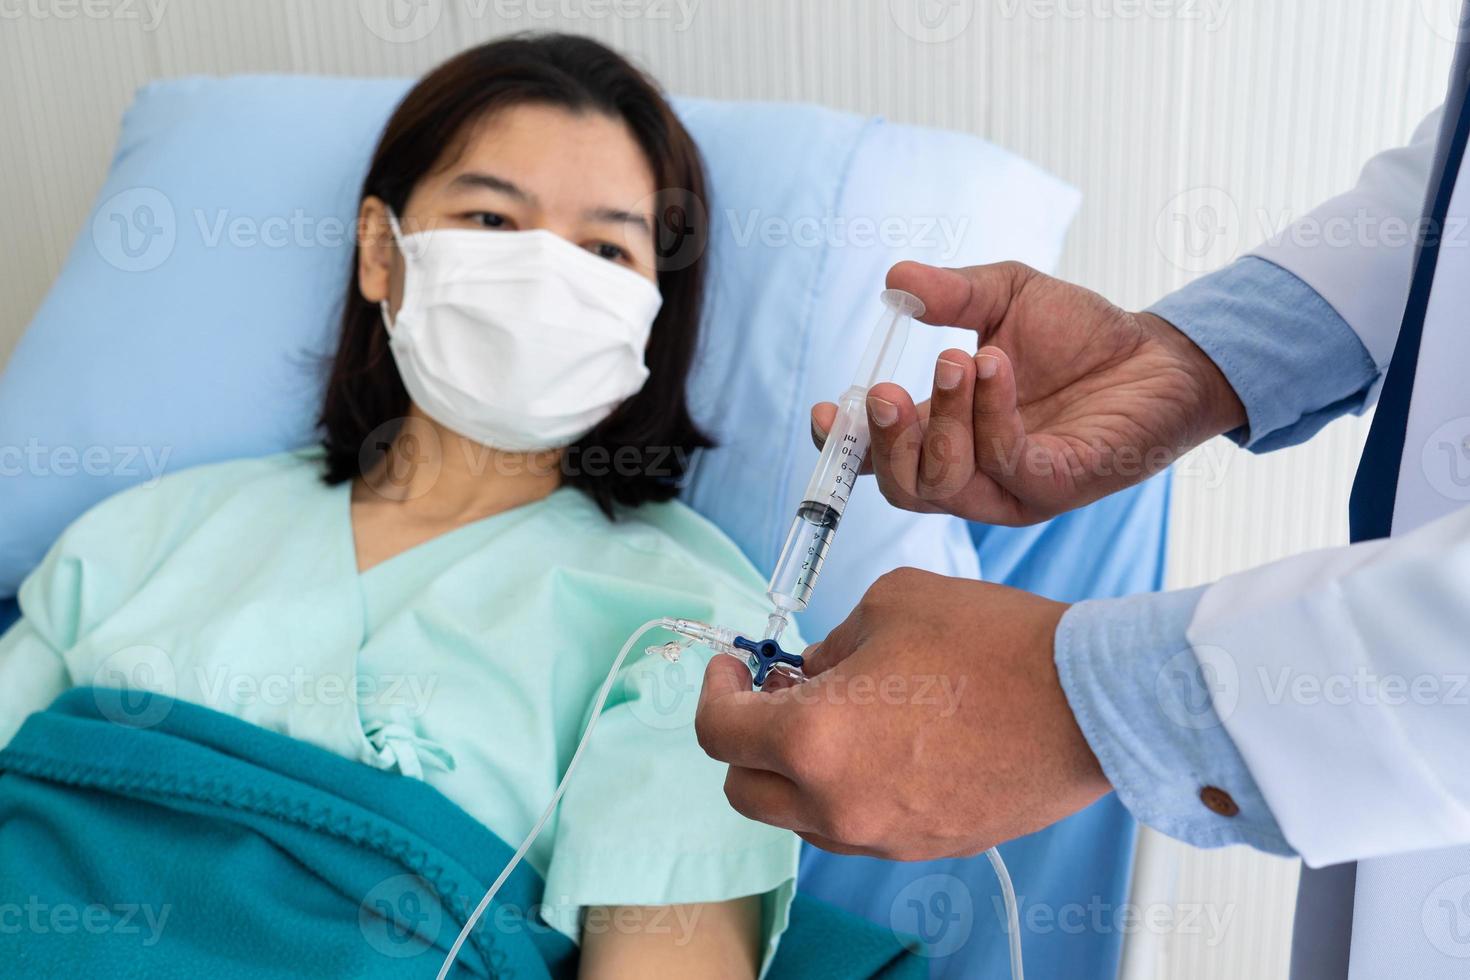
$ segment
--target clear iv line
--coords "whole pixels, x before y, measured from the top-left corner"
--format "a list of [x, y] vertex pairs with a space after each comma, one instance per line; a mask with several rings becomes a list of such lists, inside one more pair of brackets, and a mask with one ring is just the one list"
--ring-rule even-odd
[[546, 808], [505, 867], [484, 895], [462, 928], [446, 957], [437, 976], [437, 980], [445, 980], [466, 940], [490, 905], [495, 896], [525, 856], [556, 809], [592, 735], [619, 670], [636, 643], [644, 634], [656, 628], [668, 626], [669, 619], [648, 621], [630, 635], [620, 651], [600, 689], [581, 739]]
[[[505, 867], [486, 892], [462, 928], [441, 966], [436, 980], [445, 980], [465, 942], [499, 891], [537, 839], [557, 807], [592, 735], [618, 672], [638, 640], [652, 629], [664, 628], [686, 636], [702, 634], [710, 646], [718, 652], [739, 657], [739, 652], [728, 644], [735, 634], [730, 630], [693, 621], [666, 617], [645, 623], [632, 633], [620, 651], [600, 688], [585, 729], [569, 763], [548, 805]], [[985, 852], [1000, 883], [1005, 908], [1011, 973], [1012, 980], [1024, 980], [1018, 905], [1011, 878], [998, 850], [993, 847]]]
[[993, 868], [1001, 888], [1005, 912], [1009, 954], [1011, 980], [1024, 980], [1018, 904], [1013, 884], [1005, 864], [997, 848], [992, 846], [985, 853]]

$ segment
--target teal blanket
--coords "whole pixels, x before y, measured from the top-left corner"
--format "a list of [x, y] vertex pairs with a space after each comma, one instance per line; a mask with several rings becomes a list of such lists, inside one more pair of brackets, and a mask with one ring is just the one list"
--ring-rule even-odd
[[[6, 977], [284, 978], [289, 977], [432, 978], [470, 911], [510, 857], [513, 849], [427, 785], [361, 765], [209, 709], [152, 695], [82, 687], [65, 693], [48, 710], [31, 716], [0, 756], [0, 964]], [[911, 979], [924, 976], [923, 964], [893, 934], [822, 903], [799, 897], [770, 977]], [[452, 977], [544, 978], [576, 975], [576, 947], [536, 916], [542, 880], [523, 862], [461, 951]]]

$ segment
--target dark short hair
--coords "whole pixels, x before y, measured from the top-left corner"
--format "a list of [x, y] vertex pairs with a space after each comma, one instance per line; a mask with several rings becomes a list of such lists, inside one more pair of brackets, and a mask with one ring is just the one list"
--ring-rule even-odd
[[[414, 186], [465, 139], [470, 127], [490, 113], [518, 104], [538, 104], [607, 115], [625, 121], [650, 164], [657, 188], [654, 215], [659, 221], [668, 209], [679, 209], [681, 234], [704, 234], [686, 222], [683, 203], [707, 201], [702, 160], [695, 144], [654, 82], [605, 45], [583, 37], [553, 34], [513, 36], [464, 51], [425, 76], [398, 105], [380, 136], [360, 196], [376, 196], [401, 215]], [[697, 346], [704, 288], [704, 242], [678, 244], [679, 262], [659, 262], [656, 278], [664, 301], [653, 324], [644, 359], [650, 373], [644, 386], [570, 449], [562, 469], [563, 482], [587, 493], [610, 518], [616, 505], [632, 506], [675, 497], [693, 451], [713, 444], [692, 419], [685, 390]], [[335, 485], [363, 474], [366, 440], [387, 438], [406, 415], [411, 402], [393, 360], [378, 306], [367, 301], [358, 290], [356, 254], [344, 302], [339, 345], [332, 362], [319, 420], [326, 452], [324, 480]], [[583, 466], [576, 461], [591, 459], [644, 460], [637, 465]]]

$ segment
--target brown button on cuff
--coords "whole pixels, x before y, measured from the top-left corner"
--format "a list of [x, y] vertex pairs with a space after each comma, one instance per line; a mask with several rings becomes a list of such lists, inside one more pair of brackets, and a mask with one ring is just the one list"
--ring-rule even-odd
[[1204, 805], [1213, 812], [1224, 817], [1235, 817], [1240, 811], [1238, 805], [1228, 793], [1218, 787], [1206, 786], [1200, 790], [1199, 796]]

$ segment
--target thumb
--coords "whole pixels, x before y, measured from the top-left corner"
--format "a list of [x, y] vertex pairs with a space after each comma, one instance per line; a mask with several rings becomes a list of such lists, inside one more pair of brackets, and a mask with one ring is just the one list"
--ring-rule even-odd
[[750, 668], [737, 657], [724, 654], [717, 654], [711, 658], [706, 667], [700, 697], [701, 706], [721, 699], [732, 694], [752, 692], [752, 680]]
[[1014, 299], [1037, 272], [1021, 263], [1012, 261], [960, 268], [943, 268], [910, 261], [894, 264], [885, 279], [888, 286], [913, 293], [926, 304], [926, 312], [920, 319], [928, 324], [960, 327], [976, 331], [983, 342], [999, 327]]
[[850, 616], [831, 631], [825, 639], [807, 646], [803, 653], [803, 673], [810, 678], [828, 670], [845, 660], [855, 652], [861, 643], [862, 636], [859, 610], [855, 610]]
[[1026, 445], [1025, 428], [1018, 409], [1016, 381], [1009, 357], [999, 347], [983, 347], [975, 356], [976, 378], [973, 402], [973, 429], [977, 467], [1003, 487], [1009, 488], [1016, 483]]

